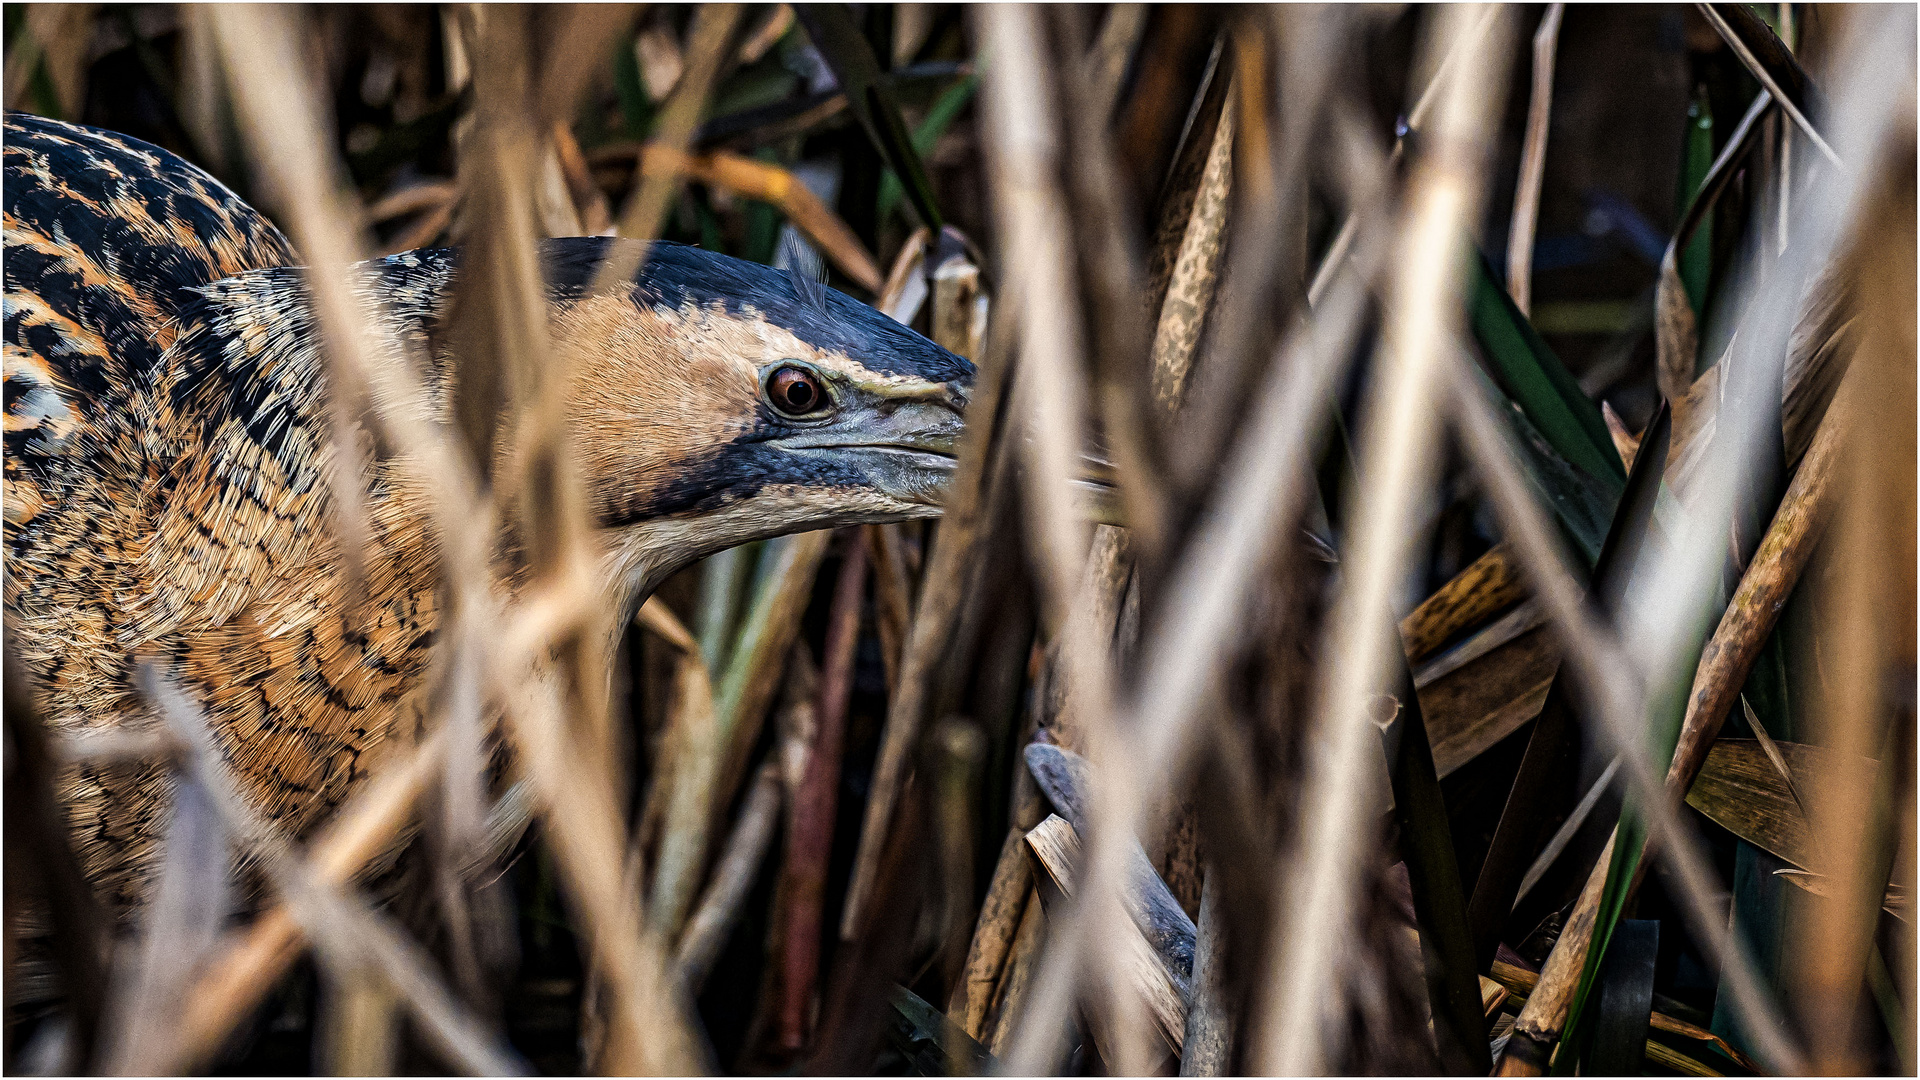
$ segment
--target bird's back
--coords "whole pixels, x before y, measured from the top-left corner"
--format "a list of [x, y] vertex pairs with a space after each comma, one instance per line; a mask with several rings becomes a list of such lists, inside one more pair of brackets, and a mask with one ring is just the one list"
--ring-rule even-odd
[[6, 527], [10, 555], [24, 558], [35, 545], [32, 523], [80, 482], [138, 465], [137, 438], [126, 422], [131, 404], [177, 333], [176, 318], [199, 286], [249, 270], [292, 263], [292, 249], [279, 230], [214, 178], [165, 150], [123, 135], [13, 112], [4, 121]]
[[[199, 286], [246, 271], [293, 262], [291, 246], [274, 226], [211, 176], [160, 148], [113, 133], [23, 114], [7, 114], [4, 123], [4, 304], [6, 605], [12, 643], [38, 678], [54, 724], [109, 723], [132, 705], [125, 642], [132, 604], [144, 585], [130, 574], [151, 535], [156, 491], [168, 464], [155, 459], [152, 387]], [[115, 797], [108, 789], [127, 781], [113, 776], [82, 775], [71, 795], [85, 861], [97, 866], [143, 845], [155, 807], [151, 782]], [[124, 900], [131, 883], [123, 876], [97, 883]]]

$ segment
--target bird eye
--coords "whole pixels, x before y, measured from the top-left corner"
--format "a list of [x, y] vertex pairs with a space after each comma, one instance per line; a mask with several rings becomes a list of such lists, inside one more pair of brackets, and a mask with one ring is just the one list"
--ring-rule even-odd
[[775, 371], [767, 383], [768, 396], [776, 410], [791, 416], [803, 416], [820, 411], [828, 404], [828, 396], [817, 376], [798, 367], [784, 366]]

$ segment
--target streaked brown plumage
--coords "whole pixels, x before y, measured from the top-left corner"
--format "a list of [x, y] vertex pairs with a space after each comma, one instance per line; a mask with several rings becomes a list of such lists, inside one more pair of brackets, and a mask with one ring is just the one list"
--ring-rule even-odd
[[[424, 713], [427, 660], [438, 622], [436, 545], [426, 511], [430, 497], [403, 460], [376, 458], [367, 482], [372, 541], [364, 571], [365, 603], [349, 608], [322, 475], [328, 437], [318, 345], [291, 248], [275, 228], [207, 175], [154, 146], [93, 130], [12, 114], [5, 124], [6, 606], [15, 645], [40, 684], [46, 714], [57, 730], [151, 723], [131, 679], [134, 657], [163, 658], [209, 713], [220, 745], [256, 807], [294, 836], [311, 829], [375, 767], [392, 734]], [[972, 366], [837, 293], [818, 299], [776, 271], [673, 245], [657, 245], [630, 290], [589, 298], [583, 288], [611, 242], [586, 238], [546, 245], [553, 341], [578, 373], [568, 426], [585, 477], [616, 602], [632, 606], [667, 572], [716, 549], [784, 531], [934, 514], [972, 377]], [[137, 906], [167, 803], [164, 774], [151, 768], [130, 772], [77, 771], [64, 790], [83, 863], [98, 888], [124, 910]], [[458, 253], [422, 250], [374, 262], [366, 302], [384, 332], [427, 348], [429, 395], [443, 411], [451, 390], [441, 322]]]

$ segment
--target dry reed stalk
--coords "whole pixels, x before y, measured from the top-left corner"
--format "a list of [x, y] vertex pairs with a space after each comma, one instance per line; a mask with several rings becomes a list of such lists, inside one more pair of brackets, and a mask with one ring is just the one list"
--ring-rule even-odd
[[428, 210], [414, 223], [406, 228], [382, 249], [382, 254], [395, 254], [427, 246], [447, 231], [453, 222], [458, 199], [449, 198]]
[[[1712, 1045], [1730, 1059], [1752, 1072], [1759, 1073], [1760, 1067], [1725, 1039], [1699, 1026], [1654, 1010], [1649, 1016], [1649, 1025], [1652, 1030], [1695, 1040]], [[1490, 967], [1490, 982], [1508, 992], [1507, 1001], [1524, 1003], [1534, 991], [1541, 976], [1537, 973], [1500, 960], [1494, 960]]]
[[947, 225], [930, 254], [936, 261], [931, 271], [932, 316], [929, 329], [931, 339], [955, 354], [977, 360], [984, 350], [991, 302], [978, 266], [969, 252], [972, 244], [955, 228]]
[[[1802, 1029], [1824, 1035], [1811, 1048], [1815, 1070], [1835, 1076], [1874, 1068], [1863, 1044], [1861, 998], [1877, 943], [1884, 891], [1896, 858], [1898, 816], [1912, 817], [1911, 804], [1896, 806], [1895, 789], [1912, 783], [1912, 756], [1900, 744], [1912, 738], [1913, 709], [1899, 704], [1899, 682], [1911, 686], [1915, 649], [1915, 490], [1912, 470], [1902, 466], [1915, 455], [1915, 239], [1912, 14], [1903, 17], [1886, 16], [1869, 32], [1866, 14], [1852, 14], [1853, 31], [1908, 38], [1899, 61], [1908, 65], [1896, 92], [1904, 97], [1900, 130], [1879, 148], [1880, 162], [1849, 147], [1848, 160], [1878, 166], [1851, 270], [1860, 290], [1862, 322], [1857, 354], [1807, 458], [1810, 463], [1837, 411], [1849, 423], [1830, 485], [1844, 493], [1835, 524], [1833, 567], [1820, 633], [1838, 670], [1817, 689], [1829, 749], [1840, 756], [1880, 757], [1879, 778], [1873, 783], [1849, 782], [1831, 772], [1816, 771], [1805, 789], [1817, 870], [1832, 894], [1798, 930], [1787, 973]], [[1910, 995], [1886, 1025], [1913, 1028]], [[1894, 1033], [1895, 1047], [1912, 1046], [1910, 1034]], [[1835, 143], [1846, 144], [1841, 120], [1835, 123]]]
[[37, 65], [44, 64], [53, 93], [55, 110], [62, 117], [78, 121], [84, 110], [94, 15], [100, 5], [79, 3], [28, 7], [22, 35], [7, 56], [5, 94], [6, 107], [10, 110], [21, 108]]
[[[573, 141], [567, 126], [583, 93], [608, 63], [616, 45], [622, 43], [645, 5], [632, 3], [575, 4], [549, 12], [557, 26], [545, 42], [539, 43], [538, 68], [533, 94], [538, 127], [555, 132], [564, 165], [565, 147]], [[574, 143], [572, 154], [578, 159], [578, 146]]]
[[1232, 1009], [1225, 983], [1225, 929], [1220, 873], [1210, 871], [1203, 876], [1197, 931], [1196, 947], [1179, 1071], [1180, 1076], [1225, 1076], [1231, 1072], [1234, 1037]]
[[229, 838], [226, 825], [192, 769], [176, 769], [173, 779], [173, 794], [158, 870], [149, 899], [142, 910], [138, 946], [123, 947], [111, 987], [104, 1038], [94, 1054], [109, 1074], [128, 1075], [142, 1072], [145, 1063], [159, 1056], [178, 1031], [178, 1019], [198, 966], [216, 949], [231, 907]]
[[1409, 663], [1417, 664], [1431, 656], [1458, 633], [1479, 624], [1524, 599], [1527, 590], [1507, 544], [1497, 544], [1426, 599], [1402, 620], [1399, 627]]
[[395, 994], [372, 972], [360, 969], [328, 974], [322, 981], [324, 1030], [318, 1033], [323, 1044], [316, 1055], [333, 1075], [393, 1075], [400, 1048], [401, 1018]]
[[641, 606], [636, 615], [636, 622], [684, 653], [697, 656], [700, 652], [699, 643], [683, 623], [661, 599], [651, 595]]
[[[1450, 51], [1443, 56], [1406, 119], [1407, 132], [1417, 132], [1422, 128], [1433, 107], [1444, 78], [1453, 71], [1469, 51], [1478, 48], [1499, 14], [1498, 9], [1489, 7], [1471, 31], [1452, 43]], [[1350, 211], [1329, 246], [1309, 285], [1307, 302], [1316, 308], [1345, 263], [1359, 234], [1362, 219], [1357, 211]], [[1397, 166], [1403, 152], [1403, 143], [1396, 143], [1388, 167]]]
[[560, 688], [536, 674], [493, 689], [508, 703], [506, 714], [520, 765], [532, 781], [537, 805], [551, 826], [547, 839], [563, 876], [576, 897], [586, 939], [613, 999], [611, 1023], [602, 1063], [609, 1072], [685, 1072], [697, 1067], [701, 1057], [685, 1014], [686, 1002], [669, 978], [661, 944], [646, 930], [637, 897], [623, 887], [626, 844], [619, 811], [606, 785], [580, 782], [595, 771], [577, 765], [578, 749], [568, 743]]
[[1630, 473], [1645, 433], [1634, 435], [1627, 427], [1624, 420], [1614, 410], [1609, 402], [1601, 401], [1601, 411], [1608, 430], [1609, 436], [1622, 460], [1623, 467]]
[[978, 725], [965, 717], [951, 716], [939, 722], [928, 736], [926, 771], [930, 780], [931, 819], [937, 867], [937, 901], [929, 908], [939, 937], [931, 962], [943, 985], [957, 988], [965, 973], [975, 912], [973, 905], [975, 874], [973, 809], [986, 752], [985, 739]]
[[1699, 353], [1698, 322], [1679, 272], [1679, 255], [1751, 149], [1761, 127], [1760, 120], [1773, 105], [1774, 98], [1763, 92], [1753, 101], [1709, 169], [1663, 255], [1655, 297], [1656, 332], [1656, 381], [1674, 411], [1674, 434], [1669, 459], [1669, 476], [1674, 476], [1701, 421], [1691, 390], [1699, 389], [1695, 377]]
[[[1355, 273], [1338, 277], [1312, 323], [1292, 329], [1280, 346], [1266, 380], [1255, 392], [1268, 407], [1249, 418], [1249, 425], [1225, 456], [1218, 487], [1183, 558], [1170, 569], [1166, 610], [1142, 636], [1140, 695], [1112, 728], [1137, 733], [1132, 756], [1155, 764], [1137, 798], [1147, 805], [1160, 797], [1163, 785], [1184, 771], [1206, 692], [1224, 669], [1227, 639], [1241, 623], [1252, 579], [1270, 565], [1282, 531], [1275, 523], [1296, 521], [1310, 489], [1309, 454], [1325, 424], [1325, 397], [1343, 371], [1364, 310], [1365, 291], [1384, 256], [1384, 235], [1376, 224], [1363, 229], [1354, 248]], [[1044, 960], [1033, 976], [1022, 1023], [1043, 1032], [1059, 1030], [1066, 1020], [1080, 925], [1070, 910]], [[1123, 851], [1105, 855], [1096, 843], [1087, 872], [1091, 888], [1116, 889], [1125, 864]], [[1349, 172], [1363, 206], [1378, 193], [1378, 170], [1356, 169]], [[1348, 123], [1336, 130], [1348, 157], [1364, 157], [1364, 135]], [[1116, 817], [1102, 830], [1119, 839], [1134, 834], [1139, 820]]]
[[[986, 1040], [991, 1052], [998, 1056], [1004, 1055], [1011, 1047], [1017, 1023], [1025, 1011], [1029, 991], [1046, 934], [1043, 906], [1036, 886], [1030, 885], [1024, 897], [1012, 946], [1009, 951], [1000, 985], [996, 988], [994, 1001], [986, 1021], [991, 1036]], [[1029, 850], [1022, 841], [1020, 848], [1021, 859], [1030, 859]]]
[[102, 906], [82, 872], [55, 788], [62, 762], [39, 710], [32, 680], [8, 636], [4, 647], [3, 714], [6, 733], [4, 802], [6, 887], [6, 1005], [13, 1006], [18, 985], [12, 976], [17, 938], [12, 920], [26, 891], [16, 875], [30, 865], [39, 877], [38, 892], [50, 925], [50, 944], [71, 1024], [65, 1052], [48, 1064], [75, 1073], [90, 1067], [108, 988], [106, 953], [112, 933], [111, 916]]
[[626, 144], [597, 151], [601, 157], [633, 156], [637, 158], [638, 176], [643, 184], [685, 178], [723, 188], [736, 194], [774, 204], [847, 276], [868, 291], [879, 295], [885, 283], [874, 259], [851, 229], [788, 169], [727, 151], [693, 152], [655, 140], [646, 144]]
[[931, 232], [924, 225], [914, 230], [903, 243], [892, 264], [873, 306], [903, 325], [912, 325], [930, 293], [926, 264], [930, 256]]
[[912, 619], [911, 580], [908, 573], [903, 541], [898, 525], [866, 525], [867, 542], [873, 564], [875, 620], [889, 701], [899, 685], [902, 652]]
[[1560, 28], [1564, 13], [1564, 3], [1550, 3], [1533, 38], [1532, 87], [1509, 237], [1507, 290], [1522, 315], [1530, 313], [1532, 259], [1550, 124], [1554, 66]]
[[774, 6], [760, 26], [754, 30], [742, 44], [739, 53], [739, 62], [744, 65], [756, 63], [782, 39], [795, 22], [795, 13], [791, 4], [782, 3]]
[[716, 825], [744, 780], [752, 752], [777, 693], [787, 657], [799, 636], [800, 624], [831, 535], [825, 530], [782, 537], [770, 542], [762, 557], [769, 569], [747, 615], [727, 669], [716, 689], [723, 753], [720, 770], [710, 798], [709, 830]]
[[782, 885], [786, 901], [786, 927], [780, 977], [784, 1000], [779, 1016], [782, 1049], [796, 1054], [807, 1045], [809, 1013], [821, 964], [821, 932], [827, 873], [835, 823], [847, 721], [866, 572], [868, 547], [864, 530], [851, 530], [832, 600], [822, 657], [816, 734], [789, 821], [789, 836]]
[[[565, 439], [559, 433], [559, 388], [568, 385], [564, 370], [549, 378], [546, 293], [535, 242], [539, 235], [578, 229], [573, 207], [531, 113], [530, 19], [524, 8], [491, 10], [476, 26], [473, 122], [458, 148], [463, 248], [461, 271], [454, 284], [448, 332], [457, 353], [451, 408], [454, 428], [475, 465], [492, 482], [496, 504], [515, 515], [528, 537], [526, 558], [536, 580], [567, 560], [584, 541], [583, 496], [566, 474]], [[437, 661], [445, 667], [444, 727], [449, 737], [444, 774], [426, 830], [430, 880], [447, 932], [447, 952], [459, 981], [474, 996], [481, 992], [475, 916], [487, 917], [469, 903], [468, 869], [485, 866], [489, 726], [483, 689], [484, 625], [477, 618], [491, 608], [485, 554], [470, 550], [450, 567]], [[589, 741], [604, 747], [610, 740], [602, 712], [588, 710]], [[494, 452], [504, 436], [515, 451], [502, 462]], [[590, 744], [589, 761], [609, 761]]]
[[[1451, 79], [1440, 92], [1428, 152], [1416, 165], [1384, 329], [1383, 367], [1369, 406], [1361, 453], [1371, 476], [1359, 495], [1333, 623], [1333, 646], [1319, 693], [1323, 747], [1302, 794], [1301, 849], [1292, 861], [1274, 940], [1279, 944], [1256, 1058], [1266, 1072], [1297, 1073], [1327, 1069], [1342, 1047], [1324, 1045], [1332, 1010], [1325, 979], [1356, 930], [1354, 893], [1369, 846], [1364, 835], [1381, 796], [1367, 701], [1389, 682], [1380, 646], [1395, 629], [1385, 621], [1390, 591], [1416, 540], [1412, 497], [1428, 483], [1438, 418], [1429, 407], [1463, 306], [1464, 280], [1456, 254], [1457, 236], [1478, 214], [1489, 125], [1498, 111], [1505, 64], [1504, 27], [1496, 27], [1461, 64], [1477, 71], [1477, 80]], [[1481, 12], [1465, 7], [1442, 14], [1428, 48], [1443, 56], [1451, 43], [1470, 33]]]
[[1692, 683], [1680, 736], [1665, 782], [1670, 799], [1683, 797], [1730, 713], [1755, 661], [1820, 541], [1840, 495], [1833, 474], [1845, 437], [1857, 427], [1848, 387], [1864, 387], [1865, 376], [1849, 376], [1822, 421], [1734, 595], [1704, 651]]
[[252, 853], [317, 949], [323, 968], [337, 972], [374, 971], [407, 1005], [422, 1034], [451, 1064], [476, 1075], [520, 1075], [528, 1070], [524, 1062], [497, 1036], [474, 1019], [434, 974], [427, 953], [360, 898], [330, 883], [312, 860], [299, 858], [276, 830], [245, 806], [213, 741], [210, 727], [195, 705], [168, 679], [150, 665], [141, 667], [141, 687], [174, 735], [190, 748], [184, 761], [211, 809], [245, 849]]
[[1167, 416], [1177, 412], [1182, 402], [1207, 316], [1212, 307], [1225, 253], [1224, 237], [1232, 201], [1234, 116], [1230, 95], [1221, 110], [1190, 213], [1181, 230], [1152, 345], [1150, 363], [1153, 397]]
[[670, 793], [664, 811], [664, 839], [653, 872], [649, 897], [649, 919], [653, 931], [666, 941], [677, 939], [706, 869], [708, 821], [713, 812], [712, 795], [723, 751], [713, 688], [698, 650], [683, 653], [676, 666], [663, 761], [671, 761], [671, 773], [661, 773], [660, 783], [671, 775]]
[[980, 910], [961, 976], [956, 982], [948, 1011], [949, 1017], [973, 1037], [985, 1043], [989, 1038], [988, 1019], [996, 991], [1000, 990], [1032, 885], [1032, 865], [1022, 844], [1026, 831], [1038, 822], [1041, 803], [1034, 798], [1023, 811], [1007, 834]]
[[[1113, 684], [1106, 644], [1110, 630], [1092, 624], [1087, 607], [1074, 604], [1090, 533], [1078, 509], [1074, 482], [1085, 436], [1088, 401], [1079, 320], [1079, 293], [1071, 270], [1075, 263], [1064, 196], [1056, 180], [1061, 152], [1052, 83], [1043, 66], [1043, 32], [1036, 10], [1009, 6], [976, 10], [981, 35], [992, 54], [1003, 59], [986, 78], [984, 104], [996, 220], [1002, 235], [1024, 238], [1003, 269], [1010, 291], [1025, 298], [1019, 310], [1021, 354], [1016, 370], [1020, 448], [1027, 456], [1027, 510], [1046, 620], [1060, 629], [1065, 676], [1081, 700], [1083, 715], [1110, 723]], [[1101, 983], [1105, 1020], [1120, 1044], [1108, 1047], [1111, 1067], [1131, 1073], [1150, 1068], [1156, 1059], [1121, 972], [1115, 967]], [[1134, 763], [1123, 754], [1107, 755], [1096, 733], [1093, 756], [1111, 780], [1099, 784], [1094, 801], [1116, 821], [1133, 822]], [[1124, 933], [1117, 879], [1095, 875], [1072, 920], [1080, 933]], [[1043, 1071], [1056, 1054], [1061, 1027], [1030, 1015], [1021, 1023], [1008, 1065], [1016, 1072]], [[1132, 831], [1096, 829], [1093, 843], [1109, 862], [1127, 851]], [[1054, 981], [1052, 995], [1064, 1000], [1074, 996], [1074, 971]], [[1054, 944], [1062, 951], [1080, 953], [1089, 939], [1071, 934]], [[1112, 956], [1096, 953], [1088, 958], [1101, 968], [1112, 967]]]
[[364, 484], [368, 464], [353, 428], [369, 392], [370, 374], [383, 350], [361, 312], [353, 284], [363, 245], [342, 223], [364, 220], [336, 160], [323, 153], [322, 120], [309, 83], [295, 74], [306, 69], [294, 47], [293, 14], [249, 5], [237, 5], [209, 12], [229, 80], [236, 114], [259, 164], [274, 177], [290, 233], [307, 261], [306, 277], [327, 362], [327, 403], [332, 449], [323, 468], [333, 507], [333, 522], [351, 596], [359, 596], [369, 535]]
[[563, 121], [553, 123], [550, 130], [555, 156], [566, 185], [568, 195], [577, 210], [581, 228], [586, 235], [599, 235], [611, 229], [612, 221], [610, 208], [605, 195], [592, 177], [578, 143], [567, 123]]
[[[685, 69], [659, 114], [654, 145], [677, 156], [686, 152], [727, 57], [727, 49], [743, 17], [746, 5], [734, 3], [708, 3], [699, 5], [688, 33]], [[670, 168], [646, 177], [636, 184], [618, 218], [618, 235], [649, 241], [656, 238], [663, 218], [681, 182], [681, 173]], [[645, 254], [645, 245], [613, 250], [597, 271], [590, 291], [596, 295], [620, 286], [638, 270]]]
[[415, 184], [393, 192], [368, 205], [365, 211], [366, 223], [374, 224], [444, 206], [457, 198], [459, 187], [453, 180]]
[[993, 437], [1004, 401], [1010, 320], [1004, 316], [996, 322], [996, 336], [976, 358], [976, 381], [943, 510], [942, 521], [921, 575], [922, 587], [886, 719], [840, 929], [841, 939], [851, 941], [866, 919], [866, 905], [879, 875], [886, 837], [910, 772], [910, 755], [917, 744], [931, 694], [931, 681], [951, 641], [980, 543], [988, 527], [989, 492], [995, 452]]
[[[1625, 623], [1641, 659], [1620, 654], [1609, 633], [1593, 626], [1575, 601], [1536, 511], [1521, 494], [1511, 461], [1505, 457], [1486, 403], [1461, 384], [1454, 396], [1474, 457], [1488, 471], [1502, 520], [1569, 644], [1567, 657], [1580, 666], [1587, 692], [1596, 698], [1603, 731], [1613, 738], [1650, 819], [1648, 836], [1670, 860], [1690, 925], [1722, 966], [1731, 999], [1764, 1064], [1796, 1072], [1799, 1059], [1742, 951], [1729, 945], [1726, 927], [1710, 899], [1712, 871], [1665, 796], [1636, 731], [1640, 692], [1620, 684], [1639, 666], [1658, 671], [1659, 656], [1719, 570], [1725, 532], [1712, 524], [1731, 520], [1733, 494], [1747, 453], [1753, 418], [1721, 415], [1716, 437], [1689, 492], [1695, 531], [1660, 565], [1637, 620], [1632, 612]], [[1798, 239], [1747, 307], [1756, 325], [1742, 328], [1760, 341], [1790, 337], [1799, 282], [1826, 263], [1839, 237], [1862, 226], [1863, 180], [1858, 172], [1840, 169], [1825, 197], [1802, 203]], [[1902, 132], [1911, 131], [1906, 103], [1879, 81], [1905, 76], [1912, 58], [1892, 52], [1899, 33], [1877, 36], [1858, 28], [1872, 20], [1863, 15], [1851, 30], [1841, 67], [1849, 75], [1836, 99], [1837, 135], [1856, 161], [1879, 162], [1897, 122]], [[1502, 1069], [1537, 1069], [1560, 1033], [1572, 993], [1558, 979], [1577, 980], [1582, 965], [1549, 958], [1548, 971], [1557, 980], [1528, 1003], [1515, 1027], [1528, 1038], [1511, 1042]], [[1585, 958], [1608, 859], [1602, 860], [1554, 949]]]
[[[1139, 998], [1139, 1011], [1151, 1020], [1165, 1051], [1178, 1055], [1183, 1043], [1187, 1008], [1177, 981], [1142, 932], [1129, 922], [1125, 931], [1102, 945], [1119, 956], [1117, 976], [1123, 979], [1124, 991]], [[1048, 817], [1026, 833], [1024, 841], [1063, 899], [1074, 896], [1078, 867], [1081, 861], [1081, 844], [1073, 826], [1057, 814]], [[1120, 1035], [1095, 1012], [1091, 1022], [1104, 1059], [1116, 1061]]]
[[698, 995], [740, 917], [746, 899], [777, 834], [782, 800], [780, 765], [770, 760], [759, 769], [700, 901], [679, 940], [674, 959], [675, 973], [690, 998]]
[[1096, 110], [1089, 119], [1103, 128], [1111, 124], [1130, 62], [1139, 47], [1147, 25], [1149, 6], [1142, 3], [1124, 3], [1111, 6], [1085, 60], [1090, 101]]
[[1754, 77], [1779, 104], [1808, 138], [1836, 168], [1846, 169], [1841, 158], [1816, 129], [1804, 113], [1782, 89], [1765, 66], [1761, 64], [1738, 34], [1729, 26], [1724, 17], [1709, 3], [1696, 3], [1696, 7]]

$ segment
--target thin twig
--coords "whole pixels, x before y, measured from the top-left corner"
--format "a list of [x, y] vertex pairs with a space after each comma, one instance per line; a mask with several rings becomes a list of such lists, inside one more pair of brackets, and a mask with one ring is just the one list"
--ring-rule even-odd
[[1508, 259], [1508, 291], [1521, 314], [1530, 314], [1532, 261], [1551, 116], [1554, 68], [1560, 27], [1564, 13], [1563, 3], [1550, 3], [1533, 39], [1533, 67], [1531, 96], [1509, 236]]
[[360, 899], [338, 888], [311, 860], [299, 859], [273, 829], [243, 804], [215, 746], [206, 719], [175, 685], [151, 666], [142, 667], [141, 683], [175, 736], [192, 748], [184, 762], [226, 827], [259, 858], [259, 862], [317, 948], [324, 964], [340, 970], [367, 969], [378, 971], [405, 1000], [422, 1031], [453, 1064], [475, 1075], [524, 1075], [530, 1069], [499, 1035], [484, 1029], [434, 974], [426, 953]]
[[771, 760], [759, 770], [699, 904], [681, 936], [675, 955], [675, 971], [690, 997], [699, 993], [740, 917], [746, 899], [777, 834], [782, 795], [779, 765]]
[[1842, 159], [1819, 133], [1801, 110], [1784, 92], [1765, 67], [1710, 3], [1697, 3], [1696, 7], [1722, 38], [1732, 49], [1747, 69], [1774, 98], [1829, 161], [1837, 168], [1846, 169]]
[[867, 566], [867, 543], [864, 531], [851, 529], [835, 589], [821, 662], [817, 732], [790, 819], [786, 866], [783, 876], [787, 919], [780, 979], [785, 998], [780, 1015], [782, 1047], [797, 1054], [807, 1043], [809, 1012], [820, 967], [821, 933], [828, 861], [832, 845], [856, 647]]
[[[709, 3], [698, 6], [688, 36], [686, 67], [659, 115], [654, 144], [675, 155], [686, 153], [718, 78], [746, 6], [738, 3]], [[680, 185], [681, 173], [672, 167], [641, 179], [618, 217], [618, 235], [649, 241], [656, 238], [666, 212]], [[597, 271], [590, 292], [599, 295], [629, 280], [639, 268], [646, 250], [645, 244], [613, 249]], [[669, 159], [669, 166], [680, 164], [680, 159]]]

